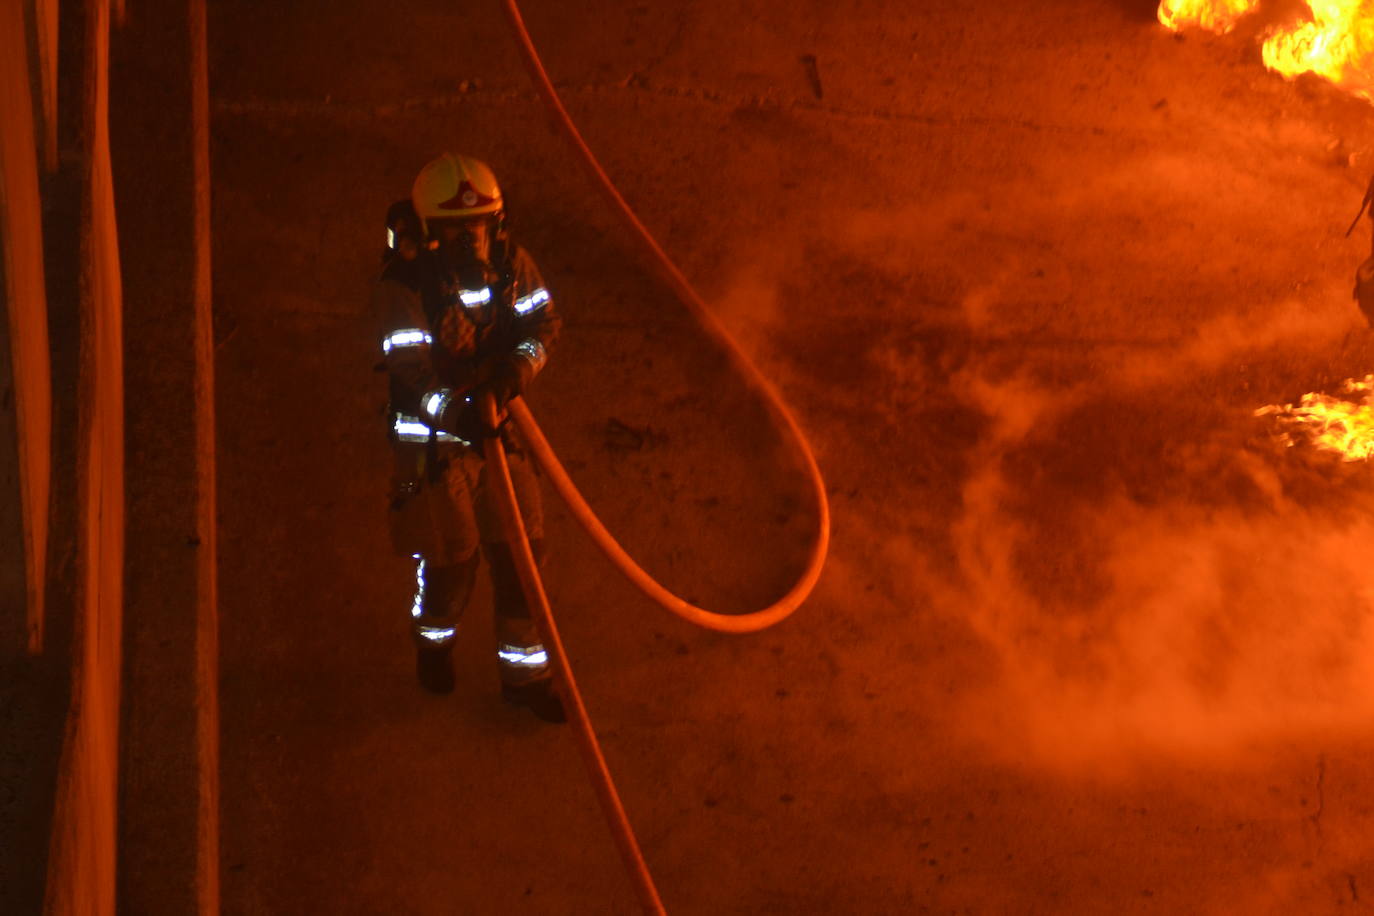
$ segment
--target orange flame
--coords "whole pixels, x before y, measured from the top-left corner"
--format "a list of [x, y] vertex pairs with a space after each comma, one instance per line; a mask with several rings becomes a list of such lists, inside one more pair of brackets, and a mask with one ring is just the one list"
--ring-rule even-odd
[[[1310, 20], [1272, 29], [1264, 37], [1262, 55], [1266, 67], [1289, 78], [1305, 73], [1314, 73], [1368, 100], [1374, 100], [1374, 0], [1309, 0]], [[1258, 6], [1258, 0], [1162, 0], [1158, 10], [1158, 19], [1174, 31], [1189, 27], [1205, 28], [1218, 33], [1230, 32], [1240, 18]]]
[[1197, 27], [1220, 33], [1231, 32], [1238, 20], [1257, 6], [1260, 0], [1162, 0], [1157, 13], [1160, 22], [1175, 31], [1190, 27]]
[[1347, 379], [1339, 390], [1341, 394], [1363, 395], [1358, 401], [1317, 393], [1307, 393], [1301, 397], [1299, 405], [1269, 405], [1255, 410], [1254, 416], [1274, 415], [1282, 431], [1282, 440], [1290, 447], [1304, 440], [1320, 450], [1338, 453], [1345, 462], [1368, 460], [1374, 456], [1374, 373], [1361, 379]]
[[1374, 92], [1374, 11], [1367, 0], [1310, 0], [1313, 21], [1301, 24], [1288, 31], [1273, 34], [1264, 41], [1263, 58], [1268, 68], [1290, 77], [1305, 72], [1312, 72], [1369, 100]]

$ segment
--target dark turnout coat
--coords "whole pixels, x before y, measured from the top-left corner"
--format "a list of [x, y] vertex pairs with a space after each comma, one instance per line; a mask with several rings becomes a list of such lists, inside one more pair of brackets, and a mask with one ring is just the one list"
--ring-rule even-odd
[[[474, 410], [454, 409], [485, 380], [499, 360], [526, 359], [536, 374], [542, 368], [558, 338], [561, 324], [555, 305], [532, 258], [521, 247], [512, 246], [509, 256], [480, 282], [461, 283], [438, 266], [437, 259], [427, 252], [412, 261], [394, 260], [385, 268], [373, 291], [373, 311], [380, 323], [380, 341], [385, 367], [391, 379], [390, 410], [393, 433], [403, 442], [429, 439], [432, 427], [438, 441], [452, 441], [453, 436], [472, 443]], [[432, 411], [436, 391], [450, 393], [443, 411]]]

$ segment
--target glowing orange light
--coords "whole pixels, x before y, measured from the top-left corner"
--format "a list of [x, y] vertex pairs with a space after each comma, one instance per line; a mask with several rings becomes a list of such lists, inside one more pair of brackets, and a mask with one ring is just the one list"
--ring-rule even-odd
[[1270, 36], [1264, 43], [1263, 58], [1267, 67], [1290, 77], [1303, 72], [1315, 73], [1369, 100], [1374, 89], [1374, 11], [1365, 0], [1311, 0], [1312, 21]]
[[1191, 27], [1201, 28], [1220, 33], [1230, 32], [1239, 19], [1258, 5], [1259, 0], [1162, 0], [1157, 13], [1160, 22], [1175, 31]]
[[1340, 454], [1343, 461], [1369, 460], [1374, 454], [1374, 373], [1361, 379], [1349, 379], [1341, 387], [1340, 394], [1360, 396], [1355, 400], [1316, 393], [1303, 394], [1298, 405], [1269, 405], [1255, 410], [1255, 416], [1273, 415], [1282, 430], [1282, 438], [1289, 447], [1304, 441], [1319, 449]]
[[[1314, 73], [1363, 98], [1374, 100], [1374, 4], [1367, 0], [1308, 0], [1310, 18], [1270, 30], [1264, 38], [1262, 54], [1265, 65], [1271, 70], [1291, 78], [1303, 73]], [[1239, 19], [1258, 5], [1258, 0], [1163, 0], [1158, 9], [1158, 19], [1173, 31], [1194, 27], [1221, 33], [1229, 32]]]

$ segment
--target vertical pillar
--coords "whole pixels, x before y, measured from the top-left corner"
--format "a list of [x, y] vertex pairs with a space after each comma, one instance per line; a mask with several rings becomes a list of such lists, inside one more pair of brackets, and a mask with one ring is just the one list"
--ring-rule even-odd
[[58, 88], [59, 0], [31, 0], [26, 6], [30, 9], [37, 53], [37, 70], [43, 133], [44, 167], [47, 172], [55, 172], [58, 167], [58, 117], [57, 110]]
[[112, 136], [124, 252], [129, 474], [129, 512], [125, 698], [120, 791], [119, 904], [121, 912], [215, 913], [218, 905], [217, 648], [214, 602], [215, 588], [213, 354], [210, 308], [209, 145], [204, 0], [142, 0], [131, 4], [113, 43]]
[[26, 595], [26, 640], [28, 652], [36, 654], [42, 649], [51, 470], [52, 394], [35, 123], [31, 100], [31, 73], [22, 5], [14, 2], [0, 3], [0, 122], [6, 126], [0, 134], [0, 248], [3, 252], [3, 290], [8, 329], [15, 404]]
[[218, 916], [220, 893], [219, 868], [220, 833], [219, 804], [219, 654], [215, 375], [215, 356], [212, 302], [210, 120], [206, 0], [188, 0], [191, 65], [194, 203], [193, 207], [194, 271], [193, 289], [195, 384], [197, 572], [196, 605], [196, 667], [198, 783], [198, 834], [196, 871], [199, 916]]
[[81, 228], [81, 344], [78, 422], [82, 455], [79, 470], [79, 535], [80, 601], [76, 626], [72, 705], [64, 744], [52, 840], [46, 909], [49, 914], [104, 916], [115, 911], [116, 811], [120, 718], [124, 550], [124, 416], [121, 276], [109, 139], [109, 0], [86, 0], [85, 135], [88, 143]]

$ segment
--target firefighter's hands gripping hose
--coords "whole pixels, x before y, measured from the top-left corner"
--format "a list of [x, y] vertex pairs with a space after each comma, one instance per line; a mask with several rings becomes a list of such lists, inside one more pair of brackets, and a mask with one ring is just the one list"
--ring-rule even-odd
[[534, 374], [530, 361], [518, 356], [501, 359], [493, 367], [486, 384], [494, 396], [498, 405], [503, 405], [522, 394], [528, 385]]
[[806, 568], [792, 588], [775, 603], [757, 612], [738, 615], [718, 614], [692, 605], [663, 588], [638, 566], [615, 541], [577, 491], [522, 402], [513, 399], [509, 406], [511, 417], [522, 430], [538, 462], [584, 528], [608, 557], [645, 595], [668, 610], [697, 625], [722, 632], [741, 633], [765, 629], [790, 615], [809, 595], [818, 580], [828, 550], [829, 510], [824, 481], [807, 439], [774, 386], [748, 358], [628, 206], [597, 161], [570, 118], [544, 68], [523, 21], [516, 0], [502, 0], [527, 69], [558, 130], [568, 139], [599, 191], [641, 248], [641, 252], [710, 336], [723, 349], [748, 386], [762, 397], [775, 421], [795, 443], [809, 477], [816, 505], [817, 530]]

